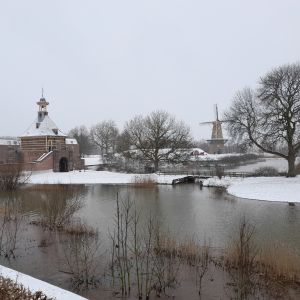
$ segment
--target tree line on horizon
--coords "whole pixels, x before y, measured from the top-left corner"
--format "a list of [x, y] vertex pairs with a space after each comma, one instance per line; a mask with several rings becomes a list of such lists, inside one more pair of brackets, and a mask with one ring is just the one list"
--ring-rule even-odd
[[[225, 113], [223, 118], [226, 122], [227, 131], [234, 149], [238, 152], [244, 152], [248, 149], [253, 147], [261, 151], [286, 159], [288, 163], [287, 177], [292, 177], [296, 176], [295, 162], [300, 149], [300, 63], [279, 66], [260, 78], [257, 89], [247, 87], [235, 93], [231, 105]], [[154, 164], [154, 170], [158, 169], [159, 162], [169, 157], [179, 149], [194, 147], [200, 147], [207, 152], [208, 144], [203, 141], [194, 141], [191, 136], [190, 129], [184, 122], [178, 120], [168, 112], [159, 110], [152, 112], [145, 116], [138, 115], [126, 122], [123, 131], [120, 131], [113, 120], [107, 120], [100, 122], [89, 129], [84, 126], [76, 127], [71, 130], [69, 135], [77, 139], [81, 149], [81, 154], [89, 154], [98, 149], [102, 156], [127, 151], [133, 147], [141, 152], [144, 158]]]

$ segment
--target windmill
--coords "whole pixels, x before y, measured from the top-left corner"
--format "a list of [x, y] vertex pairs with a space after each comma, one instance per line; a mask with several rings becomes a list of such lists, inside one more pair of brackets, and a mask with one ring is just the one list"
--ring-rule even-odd
[[215, 121], [205, 122], [200, 123], [200, 125], [206, 125], [211, 124], [213, 125], [212, 130], [211, 139], [207, 140], [207, 141], [209, 145], [209, 153], [217, 153], [219, 154], [223, 152], [225, 144], [228, 140], [223, 138], [222, 127], [222, 123], [226, 121], [223, 121], [219, 120], [218, 109], [217, 103], [215, 106]]

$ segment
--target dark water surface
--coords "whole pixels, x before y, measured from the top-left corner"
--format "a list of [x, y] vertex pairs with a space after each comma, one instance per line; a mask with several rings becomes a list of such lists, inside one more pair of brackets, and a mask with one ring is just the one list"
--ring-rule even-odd
[[255, 226], [258, 238], [262, 241], [277, 241], [288, 244], [300, 250], [300, 206], [290, 206], [286, 203], [271, 202], [241, 199], [228, 195], [225, 190], [213, 188], [205, 188], [201, 190], [197, 184], [188, 184], [177, 186], [158, 186], [154, 188], [136, 188], [125, 186], [93, 185], [88, 187], [86, 197], [86, 206], [80, 211], [80, 216], [86, 219], [89, 224], [96, 227], [105, 232], [107, 227], [112, 223], [117, 195], [122, 199], [130, 198], [135, 201], [137, 208], [145, 215], [153, 214], [161, 221], [164, 228], [176, 233], [178, 237], [183, 238], [187, 235], [193, 235], [201, 240], [209, 240], [214, 247], [224, 247], [237, 227], [240, 219], [244, 216]]
[[[293, 247], [300, 253], [300, 206], [290, 206], [285, 203], [269, 202], [241, 199], [229, 195], [223, 190], [212, 188], [201, 188], [196, 184], [174, 186], [156, 186], [152, 188], [136, 188], [128, 186], [97, 185], [79, 186], [68, 186], [72, 193], [64, 196], [69, 198], [80, 193], [84, 205], [76, 216], [86, 221], [89, 225], [99, 229], [103, 238], [107, 238], [108, 229], [112, 227], [116, 204], [116, 198], [133, 200], [144, 219], [151, 214], [161, 222], [163, 228], [172, 232], [180, 239], [184, 239], [188, 236], [193, 236], [201, 241], [209, 241], [212, 246], [224, 248], [237, 228], [240, 219], [244, 216], [255, 226], [258, 241], [262, 244], [277, 241]], [[34, 225], [29, 225], [30, 221], [34, 220], [44, 213], [41, 203], [45, 198], [65, 197], [59, 194], [55, 186], [40, 186], [36, 188], [28, 187], [17, 192], [14, 197], [20, 201], [22, 212], [27, 216], [23, 222], [15, 259], [8, 260], [1, 257], [1, 264], [11, 267], [25, 273], [65, 288], [69, 288], [68, 277], [65, 273], [60, 272], [62, 268], [61, 261], [64, 254], [61, 246], [67, 237], [60, 233], [50, 232]], [[42, 239], [48, 239], [49, 247], [38, 247]], [[0, 202], [6, 198], [8, 194], [0, 194]]]

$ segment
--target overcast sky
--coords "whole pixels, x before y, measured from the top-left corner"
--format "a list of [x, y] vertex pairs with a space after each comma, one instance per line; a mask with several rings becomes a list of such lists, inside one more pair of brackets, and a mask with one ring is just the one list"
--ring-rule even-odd
[[221, 0], [217, 1], [167, 0], [118, 0], [93, 1], [57, 0], [46, 1], [36, 0], [0, 0], [0, 101], [1, 105], [0, 124], [0, 135], [20, 135], [35, 119], [37, 108], [36, 101], [41, 97], [41, 88], [44, 87], [46, 99], [50, 102], [49, 114], [63, 132], [67, 132], [73, 127], [84, 124], [88, 127], [102, 120], [114, 119], [120, 127], [136, 114], [145, 114], [158, 109], [167, 110], [190, 125], [194, 138], [210, 138], [210, 128], [197, 125], [202, 121], [209, 121], [214, 118], [213, 105], [217, 102], [221, 113], [229, 106], [235, 92], [245, 86], [255, 86], [259, 78], [274, 67], [288, 63], [299, 62], [300, 48], [300, 0]]

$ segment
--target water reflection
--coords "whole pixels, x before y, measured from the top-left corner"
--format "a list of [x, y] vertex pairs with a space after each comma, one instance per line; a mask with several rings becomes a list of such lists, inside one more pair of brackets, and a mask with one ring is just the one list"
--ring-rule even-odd
[[[80, 186], [80, 185], [64, 186], [63, 191], [55, 185], [31, 186], [14, 193], [14, 198], [20, 201], [22, 212], [32, 218], [47, 214], [47, 209], [42, 205], [46, 200], [50, 203], [58, 200], [62, 201], [61, 209], [67, 206], [68, 201], [77, 197], [82, 197], [84, 205], [77, 215], [89, 225], [98, 229], [105, 235], [108, 229], [113, 223], [117, 196], [124, 199], [128, 198], [135, 201], [137, 209], [146, 217], [151, 212], [162, 224], [163, 228], [172, 232], [179, 238], [184, 238], [188, 235], [193, 235], [200, 240], [209, 239], [215, 247], [224, 247], [243, 216], [250, 220], [256, 227], [258, 239], [262, 242], [277, 240], [300, 249], [299, 229], [300, 225], [300, 212], [297, 205], [293, 207], [285, 203], [278, 203], [241, 199], [230, 196], [223, 189], [207, 188], [200, 189], [199, 184], [177, 186], [156, 186], [152, 188], [136, 188], [129, 186], [95, 185]], [[0, 202], [8, 196], [4, 193], [0, 193]]]
[[84, 198], [87, 193], [87, 188], [83, 185], [69, 186], [71, 185], [38, 185], [34, 186], [28, 186], [16, 191], [12, 192], [0, 192], [0, 203], [8, 198], [12, 201], [17, 201], [20, 205], [20, 210], [22, 214], [32, 219], [36, 216], [44, 215], [47, 214], [45, 203], [59, 203], [60, 209], [64, 209], [69, 201], [75, 198]]

